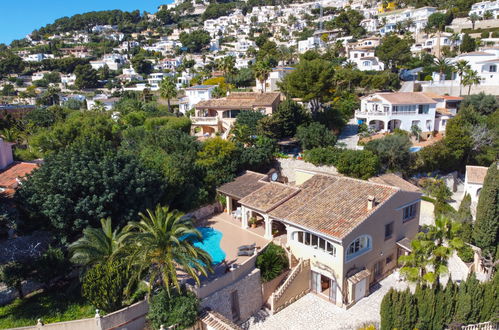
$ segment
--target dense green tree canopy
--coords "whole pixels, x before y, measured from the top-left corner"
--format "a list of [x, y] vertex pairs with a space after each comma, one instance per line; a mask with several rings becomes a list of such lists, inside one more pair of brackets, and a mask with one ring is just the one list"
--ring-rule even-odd
[[371, 151], [379, 157], [380, 162], [384, 168], [395, 171], [406, 170], [410, 161], [410, 153], [409, 149], [412, 145], [407, 135], [399, 134], [392, 134], [380, 139], [373, 140], [367, 143], [364, 149]]
[[32, 174], [16, 193], [16, 199], [19, 206], [27, 218], [25, 226], [38, 228], [45, 227], [56, 232], [62, 240], [73, 238], [81, 233], [84, 228], [90, 225], [96, 227], [100, 218], [112, 217], [116, 225], [122, 225], [136, 217], [138, 212], [154, 205], [162, 198], [164, 187], [157, 172], [146, 168], [140, 164], [136, 158], [116, 151], [109, 143], [94, 139], [87, 142], [77, 143], [57, 153], [48, 156], [42, 166]]
[[197, 53], [201, 52], [203, 49], [209, 45], [211, 39], [210, 35], [207, 31], [201, 30], [195, 30], [189, 33], [183, 31], [179, 37], [183, 47], [185, 47], [187, 51]]
[[394, 34], [388, 34], [381, 40], [381, 44], [376, 48], [376, 56], [389, 68], [393, 71], [409, 62], [411, 55], [410, 49], [412, 41], [407, 38], [400, 38]]

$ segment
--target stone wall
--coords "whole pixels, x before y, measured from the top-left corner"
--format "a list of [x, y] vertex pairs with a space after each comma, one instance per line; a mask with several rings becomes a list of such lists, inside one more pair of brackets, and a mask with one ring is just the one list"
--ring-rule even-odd
[[240, 321], [244, 321], [259, 310], [263, 306], [262, 287], [259, 269], [254, 269], [253, 271], [238, 281], [222, 289], [215, 292], [209, 296], [201, 300], [201, 308], [209, 308], [221, 314], [231, 321], [237, 321], [232, 318], [231, 300], [232, 292], [237, 291], [240, 315]]
[[194, 211], [188, 213], [187, 215], [199, 220], [200, 219], [204, 219], [209, 217], [216, 213], [221, 212], [222, 208], [219, 202], [216, 202], [211, 204], [202, 207]]
[[310, 282], [311, 272], [310, 263], [307, 259], [301, 263], [303, 264], [296, 266], [301, 268], [292, 281], [289, 285], [279, 297], [274, 299], [271, 304], [272, 312], [276, 313], [283, 309], [303, 296], [309, 292], [310, 292]]
[[281, 175], [287, 177], [289, 182], [296, 182], [295, 171], [298, 169], [310, 171], [315, 172], [321, 172], [331, 174], [338, 174], [337, 169], [333, 166], [316, 166], [310, 163], [306, 162], [302, 160], [287, 158], [279, 158], [276, 162], [276, 166], [280, 169]]
[[[422, 92], [430, 92], [442, 95], [447, 94], [453, 96], [459, 96], [459, 92], [460, 90], [458, 82], [455, 82], [452, 86], [448, 85], [447, 86], [437, 85], [422, 85]], [[470, 94], [477, 94], [481, 92], [488, 94], [495, 95], [499, 95], [499, 86], [493, 85], [485, 85], [473, 85], [471, 88]], [[464, 87], [463, 85], [462, 92], [462, 96], [466, 96], [468, 93], [468, 86]]]
[[281, 286], [287, 277], [290, 271], [288, 270], [283, 273], [274, 279], [268, 282], [262, 284], [263, 300], [266, 304], [267, 303], [271, 295], [275, 290]]

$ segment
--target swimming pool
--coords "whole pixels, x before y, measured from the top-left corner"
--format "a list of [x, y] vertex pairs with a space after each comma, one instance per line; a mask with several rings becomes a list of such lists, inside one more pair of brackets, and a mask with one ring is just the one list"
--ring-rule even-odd
[[419, 146], [415, 146], [408, 149], [410, 150], [408, 151], [413, 152], [417, 152], [421, 150], [423, 148]]
[[221, 263], [226, 257], [225, 252], [221, 249], [220, 244], [223, 233], [215, 229], [208, 227], [198, 227], [198, 229], [202, 235], [202, 240], [192, 238], [193, 246], [200, 248], [209, 253], [212, 259], [212, 264], [215, 265]]

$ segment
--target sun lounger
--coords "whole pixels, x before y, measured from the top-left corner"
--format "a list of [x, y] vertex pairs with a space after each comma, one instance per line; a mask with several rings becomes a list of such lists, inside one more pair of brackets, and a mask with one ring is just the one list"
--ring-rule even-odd
[[251, 250], [239, 250], [237, 255], [240, 256], [252, 256], [254, 254], [255, 250], [253, 249]]
[[250, 245], [243, 245], [238, 248], [239, 251], [246, 250], [251, 250], [256, 248], [256, 243], [254, 243]]

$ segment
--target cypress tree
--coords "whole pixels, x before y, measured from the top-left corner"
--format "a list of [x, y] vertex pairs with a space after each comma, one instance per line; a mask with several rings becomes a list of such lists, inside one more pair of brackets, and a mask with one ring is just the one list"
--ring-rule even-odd
[[488, 169], [480, 195], [477, 207], [476, 221], [473, 230], [473, 240], [478, 247], [482, 248], [484, 255], [492, 254], [494, 257], [499, 241], [498, 233], [499, 225], [499, 172], [498, 165], [495, 161]]
[[499, 311], [499, 272], [497, 271], [492, 280], [484, 284], [483, 306], [480, 312], [480, 322], [484, 322], [493, 321], [493, 319], [497, 320], [498, 315]]
[[434, 292], [432, 288], [428, 287], [422, 287], [420, 296], [418, 299], [418, 322], [415, 328], [422, 329], [430, 329], [432, 324], [432, 320], [434, 305]]
[[435, 284], [434, 291], [435, 296], [434, 313], [432, 319], [433, 320], [433, 324], [432, 328], [435, 329], [443, 329], [444, 325], [444, 318], [446, 306], [447, 302], [445, 301], [444, 292], [442, 287], [440, 284], [436, 285]]
[[403, 322], [404, 315], [403, 314], [404, 304], [403, 306], [404, 300], [404, 293], [399, 291], [395, 290], [393, 296], [393, 303], [392, 312], [394, 316], [393, 317], [393, 323], [392, 327], [396, 329], [401, 329], [401, 325]]
[[471, 296], [469, 292], [470, 281], [466, 280], [461, 282], [459, 286], [456, 302], [456, 310], [454, 320], [462, 324], [468, 324], [468, 320], [470, 315], [472, 311], [472, 307], [473, 301], [471, 300]]
[[403, 292], [404, 299], [403, 303], [404, 307], [403, 314], [403, 321], [400, 329], [414, 329], [417, 321], [417, 311], [416, 300], [408, 288]]
[[460, 204], [456, 217], [456, 221], [461, 222], [460, 236], [462, 240], [466, 243], [470, 243], [472, 238], [472, 234], [473, 228], [472, 223], [473, 219], [471, 211], [471, 195], [466, 194]]
[[389, 330], [393, 329], [393, 319], [394, 315], [393, 310], [393, 295], [395, 291], [392, 287], [385, 295], [382, 300], [380, 308], [381, 324], [381, 329], [384, 330]]
[[483, 288], [482, 284], [478, 281], [474, 272], [472, 272], [468, 277], [467, 281], [469, 282], [468, 290], [472, 303], [471, 307], [470, 314], [467, 321], [468, 324], [472, 324], [479, 323], [481, 310], [483, 306]]
[[453, 282], [451, 278], [450, 278], [445, 288], [444, 293], [444, 298], [445, 306], [443, 310], [443, 323], [444, 325], [448, 325], [452, 322], [454, 314], [455, 308], [455, 304], [457, 291], [457, 287], [455, 283]]

